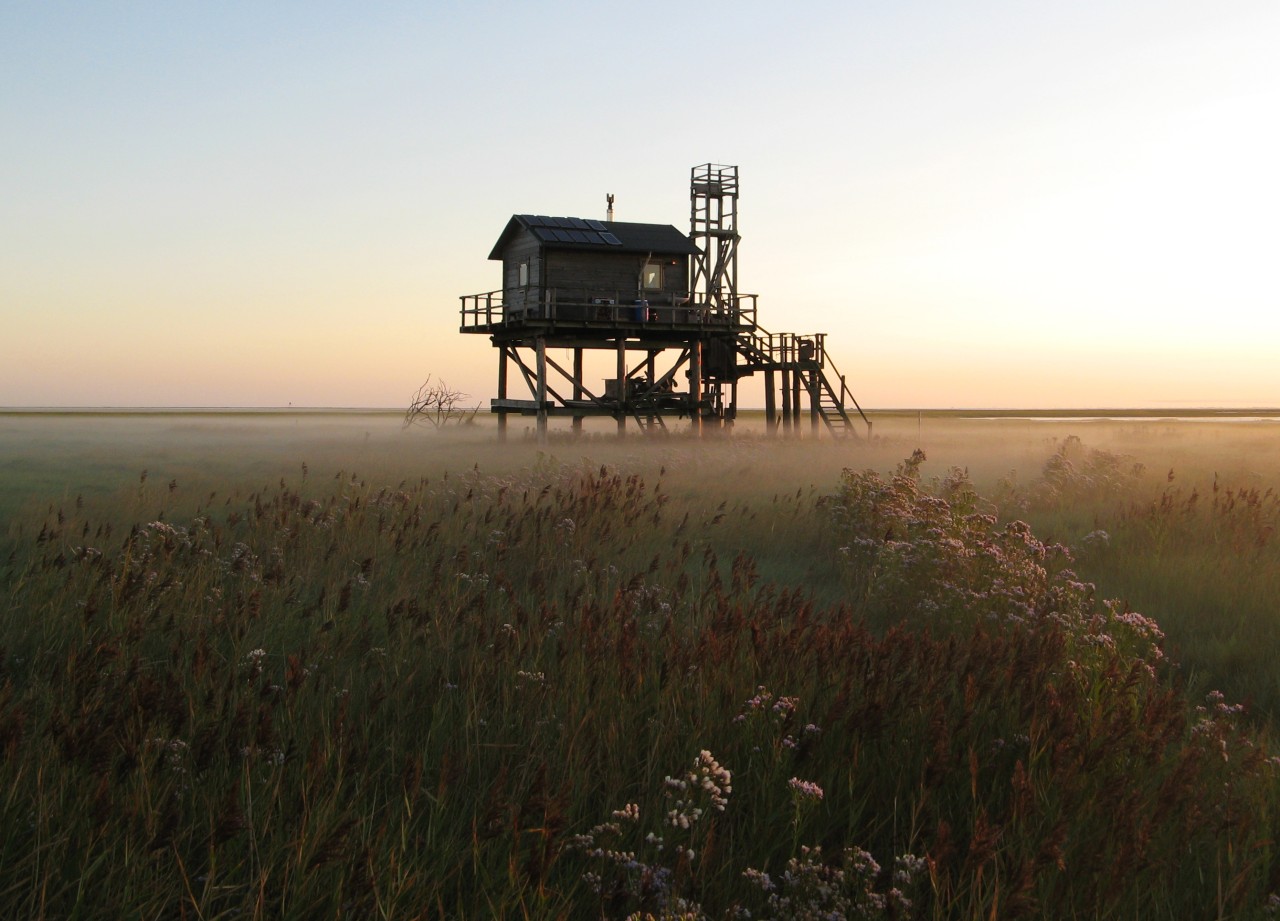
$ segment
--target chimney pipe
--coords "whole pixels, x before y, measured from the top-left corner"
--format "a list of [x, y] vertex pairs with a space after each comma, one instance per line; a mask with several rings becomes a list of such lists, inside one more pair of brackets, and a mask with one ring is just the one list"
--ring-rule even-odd
[[611, 223], [614, 221], [614, 207], [615, 196], [611, 193], [606, 193], [607, 205], [608, 205], [607, 214], [607, 221]]

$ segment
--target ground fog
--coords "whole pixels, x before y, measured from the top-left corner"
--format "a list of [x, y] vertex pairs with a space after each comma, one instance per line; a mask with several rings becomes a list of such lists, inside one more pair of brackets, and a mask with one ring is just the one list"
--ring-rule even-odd
[[771, 439], [750, 416], [733, 433], [616, 439], [608, 425], [538, 443], [522, 423], [500, 444], [490, 418], [444, 430], [402, 427], [398, 412], [218, 413], [0, 414], [0, 860], [0, 886], [13, 917], [908, 918], [1263, 917], [1280, 902], [1280, 765], [1270, 742], [1280, 705], [1275, 668], [1280, 466], [1274, 421], [879, 413], [867, 440]]

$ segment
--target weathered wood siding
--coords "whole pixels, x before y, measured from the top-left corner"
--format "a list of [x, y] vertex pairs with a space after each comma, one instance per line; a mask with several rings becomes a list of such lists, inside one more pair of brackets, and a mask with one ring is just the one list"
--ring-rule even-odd
[[[507, 291], [507, 305], [514, 307], [523, 307], [527, 304], [537, 304], [541, 299], [541, 279], [544, 271], [542, 250], [539, 242], [528, 230], [522, 230], [514, 236], [503, 251], [503, 280], [502, 287]], [[529, 264], [528, 283], [523, 289], [520, 284], [519, 271], [520, 264], [527, 260]]]
[[545, 285], [556, 290], [560, 299], [618, 298], [621, 303], [643, 297], [654, 303], [671, 303], [671, 298], [686, 295], [688, 265], [686, 256], [655, 256], [652, 261], [664, 265], [664, 284], [661, 291], [644, 291], [640, 289], [640, 276], [647, 257], [642, 254], [579, 250], [552, 250], [545, 254]]
[[[644, 297], [653, 305], [669, 305], [688, 294], [688, 256], [654, 255], [650, 261], [664, 265], [663, 288], [657, 291], [641, 289], [641, 270], [648, 260], [646, 254], [631, 252], [620, 253], [606, 249], [575, 250], [545, 249], [543, 243], [527, 230], [522, 230], [512, 236], [503, 251], [503, 286], [508, 307], [515, 309], [536, 309], [542, 300], [544, 290], [554, 289], [559, 303], [588, 303], [595, 299], [615, 299], [621, 306]], [[527, 286], [520, 285], [520, 264], [527, 261], [529, 266]]]

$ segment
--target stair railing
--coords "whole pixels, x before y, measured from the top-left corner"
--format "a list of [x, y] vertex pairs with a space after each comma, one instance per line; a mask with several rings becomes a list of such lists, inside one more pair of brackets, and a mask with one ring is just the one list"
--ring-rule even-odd
[[846, 398], [851, 401], [865, 425], [867, 430], [867, 437], [870, 437], [872, 430], [872, 423], [865, 414], [854, 396], [847, 386], [845, 375], [839, 371], [835, 364], [828, 355], [824, 355], [825, 361], [830, 367], [833, 374], [840, 379], [840, 407], [844, 407]]

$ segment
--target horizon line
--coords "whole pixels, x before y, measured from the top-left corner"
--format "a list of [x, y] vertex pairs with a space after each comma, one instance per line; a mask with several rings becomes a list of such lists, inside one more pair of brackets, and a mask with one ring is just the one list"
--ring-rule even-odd
[[[865, 413], [964, 413], [1025, 414], [1062, 413], [1075, 415], [1140, 413], [1169, 415], [1219, 413], [1230, 414], [1280, 414], [1280, 406], [1236, 404], [1193, 405], [1185, 404], [1166, 404], [1162, 406], [1147, 405], [1087, 406], [888, 406], [874, 408], [862, 407]], [[404, 413], [406, 408], [383, 406], [290, 406], [265, 405], [224, 406], [210, 405], [56, 405], [0, 406], [0, 415], [53, 414], [151, 414], [214, 413], [239, 414], [336, 413]], [[765, 407], [740, 407], [739, 412], [764, 413]]]

